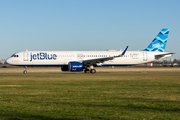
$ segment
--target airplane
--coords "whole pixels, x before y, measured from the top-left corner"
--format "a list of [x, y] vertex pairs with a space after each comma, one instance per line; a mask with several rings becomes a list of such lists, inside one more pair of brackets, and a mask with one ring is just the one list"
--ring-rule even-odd
[[163, 28], [150, 44], [147, 48], [141, 51], [127, 51], [128, 47], [128, 46], [122, 51], [111, 50], [103, 51], [28, 51], [28, 50], [20, 52], [14, 53], [10, 58], [6, 59], [6, 62], [11, 65], [16, 66], [24, 66], [25, 68], [23, 72], [25, 75], [27, 72], [27, 67], [30, 66], [61, 66], [61, 70], [64, 71], [68, 71], [75, 72], [84, 71], [84, 73], [96, 73], [96, 71], [93, 67], [110, 66], [131, 66], [133, 65], [146, 63], [163, 59], [171, 56], [175, 53], [168, 52], [164, 52], [165, 50], [166, 45], [169, 32], [169, 29], [165, 28]]

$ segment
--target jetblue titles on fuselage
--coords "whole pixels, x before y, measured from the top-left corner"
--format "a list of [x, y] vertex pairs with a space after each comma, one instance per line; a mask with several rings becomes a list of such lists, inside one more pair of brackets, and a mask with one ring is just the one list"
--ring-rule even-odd
[[57, 55], [55, 54], [50, 54], [43, 52], [38, 53], [34, 54], [30, 53], [30, 61], [35, 60], [56, 60], [57, 59]]

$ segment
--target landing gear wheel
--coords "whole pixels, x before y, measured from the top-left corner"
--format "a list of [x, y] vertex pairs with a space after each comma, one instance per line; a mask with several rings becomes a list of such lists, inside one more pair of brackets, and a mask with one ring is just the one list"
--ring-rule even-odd
[[84, 72], [85, 73], [89, 72], [89, 69], [85, 69]]
[[27, 74], [27, 70], [24, 70], [23, 73], [26, 74]]
[[91, 69], [90, 72], [92, 73], [96, 73], [96, 70], [95, 69]]

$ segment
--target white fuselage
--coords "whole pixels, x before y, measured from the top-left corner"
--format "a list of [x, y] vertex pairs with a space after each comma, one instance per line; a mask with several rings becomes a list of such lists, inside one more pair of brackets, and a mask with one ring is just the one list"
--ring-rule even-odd
[[[101, 58], [111, 57], [119, 55], [123, 52], [121, 51], [24, 51], [22, 52], [14, 53], [15, 57], [11, 57], [6, 60], [7, 63], [12, 65], [23, 66], [59, 66], [68, 65], [69, 62], [74, 61], [81, 61], [94, 59]], [[122, 66], [139, 64], [151, 62], [156, 60], [172, 56], [173, 55], [166, 55], [160, 58], [156, 58], [155, 55], [158, 55], [165, 54], [165, 52], [156, 52], [138, 51], [127, 51], [122, 57], [118, 57], [113, 59], [113, 60], [106, 61], [102, 63], [100, 63], [102, 67], [103, 66]]]

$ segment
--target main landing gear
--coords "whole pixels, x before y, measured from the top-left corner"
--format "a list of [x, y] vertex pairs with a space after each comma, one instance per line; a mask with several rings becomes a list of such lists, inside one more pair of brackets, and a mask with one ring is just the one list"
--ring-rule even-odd
[[90, 66], [90, 69], [86, 68], [84, 69], [84, 73], [88, 73], [88, 72], [92, 73], [96, 73], [96, 71], [93, 66]]
[[25, 74], [27, 74], [27, 69], [26, 71], [27, 67], [28, 66], [23, 67], [25, 68], [23, 72]]
[[90, 69], [86, 69], [85, 68], [84, 73], [88, 73], [88, 72], [92, 73], [96, 73], [96, 71], [97, 70], [93, 69], [88, 70]]

